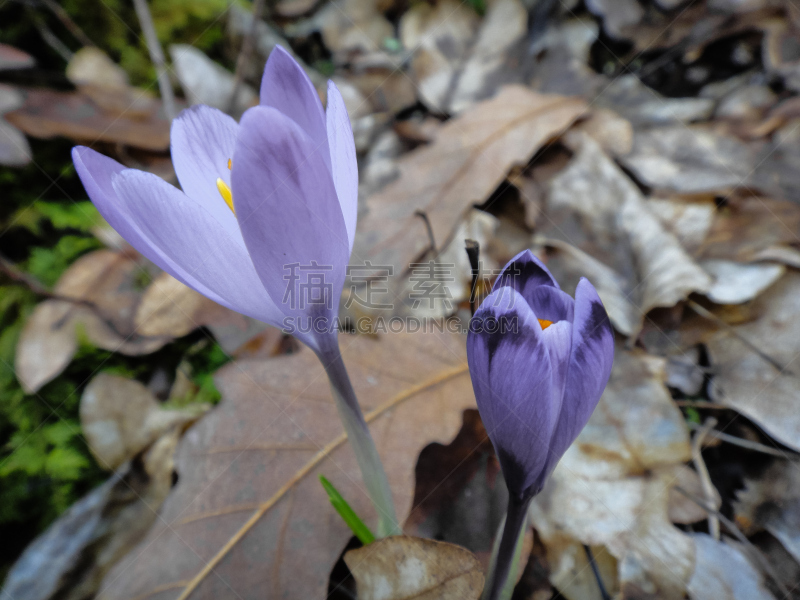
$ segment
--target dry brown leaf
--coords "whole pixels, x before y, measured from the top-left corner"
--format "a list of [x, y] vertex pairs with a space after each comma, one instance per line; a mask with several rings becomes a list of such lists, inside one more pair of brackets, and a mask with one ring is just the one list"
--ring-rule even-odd
[[800, 452], [800, 412], [797, 408], [797, 400], [800, 395], [799, 369], [797, 360], [800, 355], [800, 329], [797, 316], [800, 312], [800, 275], [791, 271], [754, 301], [753, 313], [759, 317], [754, 321], [735, 326], [735, 332], [783, 367], [781, 371], [750, 348], [726, 329], [721, 330], [708, 340], [707, 345], [714, 374], [710, 391], [712, 399], [744, 414], [783, 444]]
[[727, 199], [725, 206], [716, 212], [711, 229], [702, 247], [701, 258], [708, 259], [714, 258], [742, 262], [750, 262], [756, 260], [773, 260], [793, 265], [793, 252], [788, 246], [800, 242], [800, 206], [795, 202], [748, 195], [744, 196], [736, 195]]
[[745, 185], [755, 164], [754, 154], [745, 144], [734, 138], [720, 133], [709, 127], [697, 125], [674, 125], [637, 131], [634, 137], [634, 146], [630, 154], [620, 159], [640, 181], [649, 186], [688, 194], [714, 192], [723, 192]]
[[767, 263], [745, 264], [727, 260], [711, 259], [700, 263], [704, 270], [715, 279], [707, 294], [708, 298], [718, 304], [739, 304], [750, 301], [756, 297], [782, 277], [786, 270], [784, 265]]
[[344, 558], [356, 582], [359, 600], [478, 600], [483, 589], [484, 578], [480, 564], [475, 556], [465, 548], [444, 542], [406, 536], [397, 536], [379, 540], [365, 547], [347, 552]]
[[13, 125], [32, 137], [49, 138], [64, 136], [79, 142], [95, 143], [100, 141], [127, 145], [154, 151], [164, 151], [169, 149], [169, 121], [159, 112], [155, 112], [158, 102], [145, 117], [133, 118], [128, 114], [119, 115], [102, 109], [85, 95], [77, 92], [64, 92], [41, 88], [27, 88], [21, 90], [25, 95], [25, 103], [22, 108], [6, 114], [5, 118]]
[[514, 46], [527, 34], [528, 13], [523, 3], [518, 0], [494, 0], [487, 3], [487, 10], [480, 28], [454, 84], [449, 104], [449, 110], [454, 113], [460, 113], [476, 102], [493, 96], [501, 83], [509, 83], [516, 78], [513, 67], [505, 63]]
[[630, 352], [617, 345], [611, 380], [587, 426], [562, 459], [542, 493], [533, 500], [530, 516], [546, 545], [564, 535], [581, 543], [604, 547], [619, 561], [619, 578], [624, 597], [642, 590], [655, 597], [682, 597], [694, 566], [694, 550], [692, 541], [669, 522], [669, 492], [690, 453], [688, 433], [681, 414], [673, 402], [665, 386], [664, 360], [638, 352]]
[[35, 65], [35, 59], [25, 52], [7, 44], [0, 44], [0, 71], [5, 70], [21, 69], [31, 67]]
[[631, 122], [609, 109], [600, 108], [592, 111], [586, 119], [576, 124], [574, 129], [585, 133], [594, 139], [608, 155], [615, 157], [628, 154], [632, 150], [633, 138], [633, 127]]
[[647, 207], [659, 220], [666, 230], [674, 235], [684, 248], [693, 256], [698, 254], [710, 231], [715, 217], [716, 209], [713, 198], [701, 199], [695, 201], [679, 197], [671, 198], [658, 198], [650, 198], [647, 202]]
[[272, 345], [277, 342], [274, 333], [280, 331], [263, 323], [235, 312], [219, 305], [178, 281], [166, 273], [160, 273], [151, 283], [142, 295], [135, 312], [134, 323], [137, 333], [143, 336], [176, 338], [185, 335], [199, 327], [204, 326], [208, 327], [224, 351], [230, 354], [243, 350], [247, 353], [257, 349], [244, 347], [256, 336], [268, 329], [272, 331], [271, 340], [266, 340]]
[[542, 235], [556, 240], [576, 246], [582, 253], [566, 249], [566, 260], [563, 265], [553, 264], [560, 282], [568, 288], [577, 282], [579, 276], [586, 276], [596, 284], [615, 328], [627, 335], [635, 335], [640, 329], [643, 316], [653, 308], [673, 306], [693, 292], [704, 292], [710, 287], [710, 278], [691, 258], [673, 235], [665, 230], [658, 218], [652, 213], [640, 191], [589, 136], [580, 132], [570, 132], [566, 138], [576, 150], [576, 155], [567, 167], [550, 182], [547, 198], [547, 219], [543, 219]]
[[687, 589], [690, 600], [774, 600], [773, 596], [764, 586], [763, 577], [736, 547], [714, 539], [708, 535], [700, 533], [691, 534], [695, 547], [696, 565]]
[[417, 84], [420, 98], [430, 110], [436, 113], [447, 113], [457, 74], [471, 45], [480, 24], [480, 20], [477, 14], [469, 5], [453, 0], [440, 0], [434, 5], [420, 3], [416, 4], [404, 14], [400, 22], [400, 38], [404, 48], [414, 51], [411, 67], [411, 72]]
[[402, 274], [431, 246], [424, 221], [414, 213], [421, 210], [427, 215], [437, 247], [442, 248], [449, 242], [456, 227], [471, 204], [483, 202], [505, 178], [511, 166], [527, 163], [535, 151], [562, 131], [586, 109], [582, 100], [537, 94], [519, 86], [507, 86], [493, 99], [476, 105], [460, 116], [449, 121], [442, 126], [433, 142], [406, 155], [397, 161], [400, 176], [367, 200], [367, 213], [360, 219], [352, 260], [370, 260], [372, 265], [393, 265], [395, 276]]
[[258, 104], [258, 96], [253, 88], [239, 81], [236, 100], [231, 104], [231, 97], [236, 84], [234, 74], [212, 60], [202, 51], [188, 44], [172, 44], [169, 49], [176, 75], [190, 104], [205, 104], [227, 112], [231, 107], [237, 116], [249, 107]]
[[326, 47], [334, 53], [345, 57], [352, 53], [377, 51], [382, 48], [385, 40], [394, 36], [394, 26], [382, 14], [373, 0], [338, 0], [327, 4], [315, 15], [315, 21], [319, 24]]
[[787, 453], [787, 460], [778, 460], [768, 467], [765, 472], [757, 477], [749, 477], [745, 479], [745, 488], [737, 493], [737, 499], [734, 504], [736, 522], [746, 535], [752, 535], [764, 529], [774, 536], [795, 559], [800, 563], [800, 463]]
[[[364, 490], [356, 461], [344, 437], [322, 367], [313, 352], [305, 351], [264, 361], [241, 361], [225, 366], [216, 379], [224, 401], [185, 435], [176, 459], [179, 482], [162, 510], [160, 521], [123, 567], [108, 576], [102, 598], [174, 598], [232, 538], [232, 548], [192, 594], [192, 598], [323, 598], [330, 572], [351, 534], [331, 506], [316, 477], [323, 472], [369, 525], [374, 521], [374, 512]], [[462, 410], [475, 405], [466, 363], [464, 340], [460, 335], [432, 334], [341, 337], [344, 358], [387, 470], [399, 516], [408, 515], [414, 491], [414, 468], [421, 448], [433, 441], [448, 442], [460, 430]], [[242, 538], [233, 538], [249, 520], [252, 526]]]
[[[593, 600], [600, 597], [600, 593], [597, 581], [588, 560], [584, 546], [568, 536], [556, 533], [552, 538], [548, 539], [546, 550], [547, 559], [550, 570], [549, 578], [553, 586], [557, 589], [559, 594], [568, 600]], [[616, 559], [602, 546], [591, 547], [593, 557], [606, 590], [614, 591], [619, 589], [618, 565]]]
[[99, 250], [79, 258], [62, 276], [53, 290], [56, 295], [76, 301], [53, 299], [47, 300], [38, 305], [26, 323], [17, 345], [15, 369], [23, 388], [31, 394], [56, 376], [68, 365], [77, 348], [77, 335], [84, 334], [96, 347], [131, 355], [149, 354], [162, 346], [170, 340], [164, 337], [146, 337], [137, 335], [131, 321], [139, 295], [134, 282], [144, 267], [140, 258], [107, 250]]
[[92, 453], [101, 467], [107, 470], [114, 470], [150, 445], [168, 430], [195, 420], [210, 406], [199, 404], [191, 405], [191, 410], [161, 410], [158, 402], [149, 390], [141, 383], [118, 376], [100, 373], [85, 388], [80, 404], [80, 415], [81, 429]]
[[644, 11], [641, 5], [635, 0], [587, 0], [586, 4], [588, 9], [594, 14], [602, 18], [604, 31], [611, 37], [618, 39], [628, 39], [628, 33], [644, 18]]

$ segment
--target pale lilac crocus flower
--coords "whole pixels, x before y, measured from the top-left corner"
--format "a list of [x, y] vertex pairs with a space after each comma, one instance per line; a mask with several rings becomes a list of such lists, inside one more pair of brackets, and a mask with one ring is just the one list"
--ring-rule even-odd
[[594, 287], [583, 277], [578, 284], [574, 299], [561, 290], [550, 271], [527, 249], [510, 261], [472, 319], [467, 341], [468, 362], [479, 411], [495, 449], [509, 492], [509, 504], [500, 544], [483, 598], [495, 600], [506, 584], [510, 566], [531, 499], [541, 490], [560, 459], [587, 423], [597, 404], [610, 377], [614, 352], [613, 331], [605, 309]]
[[72, 151], [74, 164], [90, 198], [106, 221], [143, 255], [183, 283], [225, 307], [280, 328], [292, 327], [295, 335], [316, 352], [327, 371], [340, 415], [360, 464], [368, 491], [379, 515], [379, 534], [395, 533], [398, 528], [389, 485], [342, 360], [334, 325], [356, 229], [358, 174], [353, 134], [342, 96], [333, 82], [328, 82], [326, 111], [309, 77], [282, 47], [276, 47], [269, 57], [262, 80], [259, 105], [246, 111], [239, 123], [221, 111], [201, 105], [183, 111], [171, 125], [171, 154], [181, 191], [152, 174], [129, 168], [88, 148], [77, 146]]

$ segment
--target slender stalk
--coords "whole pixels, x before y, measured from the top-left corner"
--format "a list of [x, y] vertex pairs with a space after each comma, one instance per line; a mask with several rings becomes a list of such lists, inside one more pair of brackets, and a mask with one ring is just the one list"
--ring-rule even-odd
[[[527, 521], [527, 512], [532, 496], [521, 498], [510, 495], [505, 522], [499, 548], [490, 566], [485, 588], [481, 600], [501, 600], [504, 596], [504, 591], [509, 590], [513, 591], [513, 586], [508, 586], [509, 577], [516, 574], [512, 572], [512, 565], [518, 552], [518, 548], [521, 544], [522, 534]], [[510, 598], [510, 593], [505, 596]]]
[[158, 83], [164, 111], [167, 119], [171, 122], [176, 115], [176, 106], [169, 75], [166, 69], [166, 61], [156, 33], [151, 14], [146, 0], [133, 0], [135, 11], [139, 20], [145, 39], [151, 59], [156, 69]]
[[340, 352], [337, 342], [335, 346], [320, 354], [320, 358], [326, 370], [339, 414], [361, 470], [366, 488], [379, 517], [377, 532], [379, 538], [401, 533], [395, 510], [388, 480], [374, 442], [359, 405]]

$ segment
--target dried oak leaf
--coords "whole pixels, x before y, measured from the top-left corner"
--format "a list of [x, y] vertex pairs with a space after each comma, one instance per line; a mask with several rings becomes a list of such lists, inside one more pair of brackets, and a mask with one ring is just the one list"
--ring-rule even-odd
[[541, 232], [547, 242], [561, 250], [550, 260], [568, 288], [570, 283], [577, 284], [578, 275], [586, 275], [597, 287], [616, 329], [626, 335], [633, 336], [639, 331], [644, 315], [653, 308], [673, 306], [693, 292], [706, 292], [712, 283], [709, 276], [696, 264], [673, 234], [666, 230], [660, 220], [650, 209], [641, 192], [613, 161], [604, 153], [598, 143], [584, 133], [575, 131], [567, 135], [570, 145], [576, 148], [576, 155], [566, 168], [550, 182], [546, 204], [547, 218], [542, 220]]
[[756, 347], [762, 354], [757, 353], [727, 329], [720, 330], [706, 342], [714, 373], [710, 393], [713, 400], [739, 411], [758, 424], [776, 440], [800, 452], [800, 412], [797, 407], [800, 394], [800, 379], [798, 375], [797, 358], [800, 353], [800, 332], [797, 316], [800, 311], [800, 275], [791, 271], [754, 301], [752, 312], [759, 317], [753, 321], [734, 326], [735, 332]]
[[534, 499], [530, 513], [532, 521], [546, 546], [552, 543], [564, 549], [564, 535], [581, 543], [604, 547], [618, 562], [620, 584], [624, 598], [638, 590], [646, 590], [654, 597], [682, 597], [694, 566], [693, 542], [669, 521], [670, 489], [678, 479], [683, 483], [686, 477], [683, 464], [690, 456], [689, 436], [680, 412], [674, 404], [665, 385], [664, 360], [639, 352], [630, 352], [617, 345], [614, 366], [609, 384], [587, 426], [560, 462], [542, 493]]
[[344, 558], [356, 581], [358, 600], [478, 600], [483, 589], [484, 579], [481, 565], [475, 556], [464, 548], [453, 544], [408, 536], [396, 536], [377, 541], [365, 547], [347, 552]]
[[136, 288], [136, 278], [143, 270], [143, 260], [137, 256], [105, 250], [97, 250], [78, 259], [61, 277], [53, 290], [56, 295], [71, 300], [51, 299], [39, 304], [26, 323], [17, 345], [15, 364], [16, 374], [24, 390], [31, 394], [59, 374], [69, 363], [77, 349], [79, 332], [97, 347], [130, 355], [148, 354], [162, 347], [171, 338], [141, 336], [136, 333], [132, 319], [140, 293]]
[[[361, 483], [360, 471], [342, 430], [322, 367], [313, 352], [301, 351], [296, 354], [264, 360], [244, 360], [229, 364], [216, 376], [223, 402], [186, 434], [175, 458], [180, 481], [163, 507], [160, 520], [126, 562], [106, 578], [102, 599], [176, 598], [194, 577], [192, 599], [211, 598], [324, 598], [330, 572], [351, 534], [330, 504], [316, 477], [323, 472], [368, 524], [374, 522], [374, 512]], [[400, 517], [409, 514], [414, 490], [414, 469], [421, 448], [433, 441], [448, 442], [460, 429], [462, 411], [475, 405], [466, 363], [464, 340], [459, 334], [392, 334], [376, 338], [342, 336], [343, 355], [385, 466]], [[203, 571], [210, 564], [214, 572]]]
[[354, 261], [370, 260], [372, 264], [393, 266], [395, 276], [405, 273], [411, 264], [431, 246], [424, 220], [417, 215], [421, 211], [426, 215], [437, 247], [442, 248], [447, 245], [456, 227], [470, 206], [484, 201], [506, 177], [512, 166], [526, 164], [538, 149], [565, 129], [585, 111], [585, 104], [582, 100], [552, 95], [541, 95], [520, 86], [507, 86], [493, 99], [476, 105], [442, 126], [433, 142], [406, 155], [398, 160], [399, 177], [367, 200], [367, 212], [360, 220], [353, 255]]

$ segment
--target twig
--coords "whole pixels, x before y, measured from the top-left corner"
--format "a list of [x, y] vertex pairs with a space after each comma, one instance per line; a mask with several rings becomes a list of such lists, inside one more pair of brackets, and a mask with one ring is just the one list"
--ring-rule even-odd
[[172, 121], [176, 115], [176, 110], [174, 96], [166, 66], [164, 55], [156, 33], [151, 14], [146, 0], [133, 0], [135, 10], [141, 26], [151, 59], [156, 69], [159, 88], [165, 114], [168, 120]]
[[93, 46], [95, 45], [82, 29], [78, 26], [65, 10], [57, 3], [53, 0], [40, 0], [61, 22], [70, 33], [84, 46]]
[[35, 26], [45, 43], [58, 53], [65, 62], [69, 62], [74, 54], [49, 28], [42, 17], [35, 10], [27, 9]]
[[[60, 301], [86, 307], [92, 311], [109, 329], [122, 338], [129, 338], [130, 334], [120, 330], [111, 318], [106, 315], [104, 309], [91, 300], [62, 295], [51, 291], [34, 278], [19, 270], [9, 261], [4, 257], [0, 255], [0, 273], [4, 274], [11, 280], [22, 284], [29, 288], [36, 295], [52, 300]], [[154, 339], [163, 338], [163, 336], [146, 336], [136, 334], [137, 339]], [[59, 321], [58, 327], [62, 326], [68, 314]], [[98, 279], [104, 274], [100, 272]]]
[[705, 510], [710, 514], [714, 514], [732, 535], [742, 544], [747, 547], [759, 563], [764, 572], [771, 578], [780, 591], [783, 598], [789, 598], [790, 592], [781, 581], [772, 566], [766, 558], [747, 538], [730, 519], [712, 506], [707, 505], [704, 501], [680, 486], [674, 485], [674, 489]]
[[[702, 444], [709, 431], [711, 431], [718, 422], [715, 418], [709, 417], [702, 426], [696, 433], [692, 441], [692, 445], [691, 450], [694, 464], [700, 478], [703, 492], [708, 503], [713, 505], [715, 497], [713, 484], [711, 482], [709, 473], [702, 457]], [[708, 519], [710, 535], [719, 542], [720, 536], [719, 519], [714, 515], [709, 513]]]
[[[722, 441], [748, 449], [770, 455], [786, 459], [787, 453], [776, 448], [772, 448], [763, 444], [741, 438], [715, 430], [709, 430], [708, 435]], [[702, 425], [689, 421], [687, 425], [690, 429], [698, 431], [702, 429]]]
[[611, 600], [611, 596], [606, 589], [602, 580], [602, 578], [590, 547], [588, 544], [582, 544], [598, 585], [602, 600]]
[[420, 210], [416, 210], [413, 215], [420, 217], [424, 222], [429, 240], [430, 246], [430, 250], [436, 253], [436, 243], [434, 235], [431, 224], [427, 215], [424, 211]]
[[687, 305], [702, 317], [713, 321], [719, 325], [729, 333], [738, 339], [764, 360], [781, 372], [791, 374], [787, 367], [783, 365], [760, 349], [753, 343], [742, 335], [734, 328], [716, 315], [693, 300], [688, 300]]
[[688, 400], [674, 400], [675, 404], [680, 407], [685, 407], [714, 410], [732, 410], [732, 407], [703, 400], [702, 401]]
[[472, 282], [470, 295], [469, 299], [470, 303], [471, 314], [473, 317], [480, 302], [480, 298], [476, 298], [477, 287], [480, 276], [480, 263], [479, 259], [480, 251], [480, 247], [478, 242], [470, 239], [465, 239], [465, 249], [468, 256], [471, 268]]
[[253, 5], [252, 22], [249, 30], [243, 39], [241, 48], [237, 58], [231, 95], [227, 107], [227, 112], [231, 114], [235, 110], [238, 96], [243, 82], [245, 69], [250, 60], [252, 54], [255, 47], [255, 39], [265, 3], [265, 0], [254, 0]]

